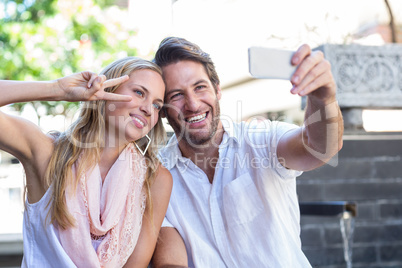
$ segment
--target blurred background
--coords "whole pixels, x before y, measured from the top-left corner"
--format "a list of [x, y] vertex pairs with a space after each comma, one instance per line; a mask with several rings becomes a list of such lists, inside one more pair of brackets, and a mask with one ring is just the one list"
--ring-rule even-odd
[[[136, 56], [152, 59], [160, 41], [168, 35], [180, 36], [196, 43], [213, 57], [220, 78], [223, 95], [221, 102], [222, 116], [238, 121], [258, 117], [281, 120], [301, 125], [303, 121], [302, 99], [289, 93], [291, 85], [288, 81], [255, 79], [248, 73], [248, 47], [253, 46], [263, 46], [295, 50], [304, 42], [315, 48], [326, 44], [386, 47], [392, 43], [400, 53], [395, 58], [401, 66], [402, 51], [397, 44], [402, 42], [402, 0], [344, 0], [330, 1], [308, 0], [114, 0], [0, 0], [0, 79], [17, 80], [52, 80], [76, 72], [87, 70], [98, 72], [112, 61], [127, 56]], [[356, 220], [356, 232], [376, 234], [379, 238], [374, 242], [367, 238], [355, 239], [355, 267], [402, 267], [402, 194], [400, 169], [402, 146], [400, 133], [402, 129], [401, 111], [395, 107], [382, 107], [378, 109], [360, 107], [358, 127], [347, 129], [345, 154], [339, 155], [337, 167], [325, 167], [314, 173], [305, 173], [299, 181], [300, 197], [301, 201], [314, 201], [346, 199], [359, 202], [361, 221]], [[18, 160], [0, 150], [0, 252], [0, 266], [13, 266], [20, 261], [22, 249], [22, 223], [24, 176]], [[337, 220], [302, 216], [302, 234], [304, 249], [314, 267], [345, 267], [345, 262], [342, 251], [343, 245]], [[20, 115], [39, 125], [46, 132], [53, 130], [64, 130], [70, 123], [78, 107], [78, 103], [56, 102], [35, 102], [9, 105], [0, 109], [8, 113]], [[385, 183], [393, 192], [385, 191], [378, 195], [372, 193], [373, 189], [381, 189]], [[340, 195], [331, 194], [331, 187], [339, 187]], [[382, 207], [392, 215], [383, 220]], [[381, 151], [366, 151], [373, 147]], [[346, 194], [345, 189], [354, 189]], [[402, 92], [401, 82], [398, 93]]]

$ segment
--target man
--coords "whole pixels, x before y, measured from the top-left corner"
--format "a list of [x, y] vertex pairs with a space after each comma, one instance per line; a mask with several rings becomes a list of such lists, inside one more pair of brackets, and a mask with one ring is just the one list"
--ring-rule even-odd
[[174, 184], [170, 202], [153, 260], [154, 267], [266, 267], [279, 268], [311, 267], [301, 248], [298, 204], [295, 179], [301, 172], [314, 169], [329, 161], [342, 148], [343, 121], [336, 99], [336, 86], [330, 70], [330, 65], [319, 51], [313, 51], [306, 45], [301, 46], [292, 56], [292, 64], [298, 66], [291, 79], [293, 86], [290, 93], [308, 97], [304, 127], [299, 127], [281, 122], [235, 123], [220, 119], [219, 101], [221, 97], [219, 79], [209, 55], [201, 50], [198, 46], [182, 38], [170, 37], [163, 40], [155, 56], [155, 62], [162, 67], [166, 87], [164, 112], [175, 133], [161, 153], [161, 159], [173, 176]]

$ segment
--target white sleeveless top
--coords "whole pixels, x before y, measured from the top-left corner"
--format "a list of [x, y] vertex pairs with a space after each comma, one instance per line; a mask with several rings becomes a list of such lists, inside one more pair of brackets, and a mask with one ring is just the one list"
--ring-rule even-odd
[[[146, 194], [143, 190], [143, 185], [147, 168], [145, 159], [137, 150], [132, 143], [129, 143], [119, 156], [110, 169], [103, 182], [98, 164], [89, 172], [85, 172], [80, 178], [76, 191], [76, 197], [71, 190], [66, 189], [66, 204], [75, 218], [77, 227], [61, 230], [51, 223], [50, 208], [49, 201], [53, 202], [52, 197], [52, 186], [48, 189], [42, 198], [36, 203], [30, 204], [26, 201], [23, 224], [24, 255], [22, 267], [84, 267], [120, 267], [124, 265], [135, 248], [141, 230], [143, 214], [146, 206]], [[95, 240], [90, 236], [91, 232], [96, 235]]]
[[25, 202], [26, 208], [24, 212], [23, 227], [24, 255], [22, 263], [22, 267], [54, 268], [55, 267], [61, 268], [68, 267], [76, 267], [75, 265], [65, 251], [60, 243], [58, 230], [50, 221], [51, 216], [47, 217], [51, 206], [46, 206], [51, 198], [51, 186], [49, 188], [41, 199], [36, 203], [31, 204], [27, 201]]

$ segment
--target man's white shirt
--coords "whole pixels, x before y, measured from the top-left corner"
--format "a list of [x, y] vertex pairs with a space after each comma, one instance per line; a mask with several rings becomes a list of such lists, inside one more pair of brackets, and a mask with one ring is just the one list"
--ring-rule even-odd
[[301, 249], [300, 230], [300, 216], [296, 190], [296, 178], [301, 172], [284, 168], [278, 161], [276, 153], [277, 144], [282, 135], [297, 126], [282, 122], [268, 121], [253, 123], [228, 123], [223, 121], [225, 131], [222, 142], [219, 147], [219, 160], [216, 166], [214, 179], [211, 185], [206, 174], [189, 159], [182, 157], [176, 136], [172, 137], [166, 147], [161, 150], [160, 159], [172, 174], [174, 182], [169, 206], [162, 227], [175, 227], [185, 242], [190, 267], [269, 267], [276, 268], [283, 267], [294, 268], [311, 266]]

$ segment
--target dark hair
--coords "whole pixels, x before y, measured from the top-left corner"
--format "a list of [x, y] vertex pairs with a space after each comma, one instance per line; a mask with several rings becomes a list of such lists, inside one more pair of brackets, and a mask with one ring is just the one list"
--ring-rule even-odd
[[179, 61], [185, 60], [189, 60], [201, 63], [204, 67], [209, 78], [213, 85], [216, 91], [218, 85], [220, 84], [219, 78], [215, 69], [214, 63], [212, 61], [208, 53], [202, 51], [199, 46], [183, 38], [175, 37], [168, 37], [162, 40], [156, 53], [153, 61], [162, 68], [170, 64], [175, 63]]

